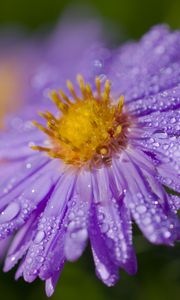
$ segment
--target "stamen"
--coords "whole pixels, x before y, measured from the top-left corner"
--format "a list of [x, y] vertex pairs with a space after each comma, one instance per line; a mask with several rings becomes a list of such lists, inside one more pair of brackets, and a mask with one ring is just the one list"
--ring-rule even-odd
[[120, 125], [119, 124], [116, 128], [113, 136], [116, 137], [120, 134], [122, 130], [122, 126]]
[[99, 97], [101, 94], [101, 82], [99, 77], [96, 77], [95, 81], [96, 87], [98, 94]]
[[86, 96], [90, 98], [93, 98], [92, 89], [91, 91], [91, 86], [88, 84], [86, 84]]
[[59, 93], [65, 102], [69, 105], [73, 104], [72, 103], [62, 90], [60, 88]]
[[119, 99], [118, 106], [118, 112], [121, 113], [124, 103], [124, 96], [121, 95]]
[[56, 91], [52, 91], [51, 93], [51, 97], [53, 101], [56, 105], [59, 110], [63, 113], [66, 113], [68, 110], [68, 105], [62, 102], [58, 95]]
[[51, 151], [51, 149], [46, 147], [38, 146], [31, 146], [31, 149], [34, 150], [42, 151], [49, 152]]
[[100, 149], [100, 152], [103, 156], [108, 154], [108, 149], [105, 147], [104, 147]]
[[48, 121], [51, 121], [49, 120], [56, 122], [57, 122], [57, 120], [51, 113], [47, 111], [47, 112], [44, 113], [40, 112], [39, 111], [39, 115]]
[[105, 101], [109, 100], [110, 91], [111, 87], [109, 80], [106, 80], [104, 87], [104, 97], [103, 97]]
[[79, 100], [74, 89], [74, 87], [71, 81], [69, 80], [66, 81], [67, 86], [73, 97], [77, 102]]
[[85, 100], [86, 97], [86, 93], [84, 80], [82, 76], [83, 75], [78, 74], [76, 80], [77, 78], [77, 81], [79, 85], [82, 95]]
[[54, 133], [48, 129], [43, 127], [43, 126], [36, 121], [34, 121], [32, 122], [34, 126], [35, 126], [42, 131], [51, 137], [55, 136], [54, 135]]

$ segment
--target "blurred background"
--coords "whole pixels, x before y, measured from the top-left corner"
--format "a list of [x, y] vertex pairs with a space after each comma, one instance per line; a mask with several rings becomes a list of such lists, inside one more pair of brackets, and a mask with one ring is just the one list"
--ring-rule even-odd
[[[82, 4], [88, 5], [86, 10], [92, 15], [97, 16], [103, 21], [108, 33], [113, 36], [113, 41], [114, 45], [128, 39], [137, 39], [143, 34], [152, 26], [159, 23], [168, 23], [174, 30], [180, 27], [180, 0], [153, 0], [149, 1], [141, 0], [125, 0], [127, 1], [115, 0], [108, 1], [102, 0], [76, 1], [54, 0], [0, 0], [0, 32], [7, 28], [19, 28], [25, 35], [30, 36], [37, 32], [43, 32], [47, 29], [52, 28], [67, 9], [73, 5], [76, 9], [76, 14], [80, 9]], [[67, 264], [58, 283], [55, 294], [52, 296], [52, 300], [60, 299], [67, 300], [75, 299], [82, 300], [117, 300], [121, 299], [126, 300], [178, 300], [180, 293], [180, 245], [175, 248], [157, 247], [151, 245], [142, 237], [140, 232], [136, 230], [134, 241], [138, 257], [139, 266], [137, 275], [133, 277], [128, 276], [123, 272], [121, 272], [121, 280], [115, 287], [109, 288], [105, 287], [95, 276], [93, 264], [89, 248], [79, 261], [75, 263]], [[0, 300], [12, 299], [17, 300], [23, 299], [24, 297], [28, 300], [40, 300], [46, 299], [44, 289], [44, 285], [40, 280], [28, 285], [22, 279], [15, 283], [14, 276], [15, 271], [5, 274], [0, 271]]]

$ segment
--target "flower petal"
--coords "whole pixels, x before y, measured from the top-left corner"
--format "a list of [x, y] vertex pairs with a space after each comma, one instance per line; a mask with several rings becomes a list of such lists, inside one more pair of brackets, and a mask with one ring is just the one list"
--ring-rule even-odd
[[[111, 184], [109, 176], [111, 171], [109, 169], [109, 175], [104, 167], [100, 169], [95, 171], [93, 178], [93, 190], [95, 190], [94, 198], [97, 217], [99, 229], [102, 237], [107, 248], [107, 252], [108, 252], [111, 259], [115, 264], [123, 268], [128, 272], [134, 274], [137, 268], [135, 255], [132, 243], [132, 227], [130, 215], [129, 211], [126, 206], [123, 199], [125, 195], [121, 194], [117, 197], [118, 191], [122, 192], [122, 187], [120, 187], [120, 191], [116, 186], [117, 191], [113, 195], [111, 188], [112, 180], [114, 181], [114, 185], [116, 184], [115, 180], [111, 175]], [[113, 168], [112, 171], [114, 175]]]
[[[127, 156], [124, 154], [125, 161], [120, 163], [119, 168], [122, 175], [125, 179], [128, 187], [125, 198], [127, 205], [130, 209], [134, 219], [144, 234], [152, 243], [161, 244], [167, 244], [172, 245], [177, 238], [178, 232], [180, 227], [180, 223], [176, 215], [171, 211], [167, 199], [165, 204], [164, 200], [157, 195], [152, 191], [150, 186], [146, 178], [141, 171], [136, 163], [131, 159], [130, 155]], [[149, 178], [151, 175], [149, 172]]]
[[144, 131], [149, 131], [150, 128], [151, 133], [156, 135], [159, 132], [165, 133], [169, 136], [179, 136], [180, 134], [180, 110], [171, 110], [173, 111], [161, 112], [157, 111], [147, 116], [145, 116], [138, 118], [138, 126], [143, 127]]
[[178, 84], [177, 86], [167, 89], [162, 92], [157, 93], [154, 95], [143, 98], [140, 98], [127, 104], [128, 110], [131, 114], [137, 117], [147, 116], [148, 115], [155, 112], [160, 112], [173, 111], [180, 108], [180, 87]]
[[74, 174], [69, 174], [65, 173], [60, 178], [50, 198], [47, 203], [46, 207], [39, 220], [38, 224], [38, 228], [35, 236], [33, 241], [30, 246], [27, 254], [25, 260], [23, 268], [23, 276], [27, 281], [35, 273], [43, 279], [49, 278], [58, 268], [62, 268], [64, 261], [64, 237], [65, 231], [61, 226], [67, 209], [67, 205], [72, 195], [72, 191], [74, 187], [75, 179]]
[[92, 194], [91, 179], [90, 173], [82, 170], [78, 175], [75, 189], [73, 197], [73, 202], [69, 203], [71, 204], [68, 208], [68, 210], [65, 222], [66, 231], [65, 244], [65, 248], [64, 248], [66, 259], [70, 261], [74, 261], [80, 257], [85, 247], [88, 236], [88, 230], [89, 210], [91, 203]]
[[[19, 186], [15, 187], [13, 191], [11, 186], [12, 193], [11, 191], [4, 197], [2, 197], [0, 204], [1, 209], [3, 208], [0, 215], [0, 237], [3, 238], [11, 234], [16, 230], [21, 227], [34, 210], [39, 209], [37, 210], [41, 211], [41, 203], [46, 203], [52, 193], [55, 184], [57, 180], [61, 173], [56, 173], [54, 167], [52, 171], [51, 167], [54, 166], [54, 162], [50, 161], [47, 165], [38, 170], [32, 177], [33, 180], [26, 178], [26, 181], [24, 182], [19, 181]], [[47, 169], [50, 173], [45, 173]], [[41, 185], [43, 188], [40, 189]]]
[[129, 43], [123, 47], [116, 51], [111, 63], [110, 71], [108, 75], [113, 83], [113, 90], [115, 95], [123, 94], [128, 102], [139, 98], [143, 98], [147, 96], [154, 95], [178, 84], [180, 80], [180, 35], [179, 31], [171, 33], [166, 26], [156, 26], [149, 31], [138, 43]]
[[49, 297], [51, 297], [53, 294], [57, 283], [60, 275], [60, 271], [56, 272], [51, 276], [51, 277], [46, 280], [45, 285], [46, 295]]
[[21, 259], [28, 249], [34, 233], [34, 229], [35, 231], [36, 229], [38, 217], [38, 213], [36, 212], [32, 214], [29, 219], [24, 225], [18, 232], [15, 236], [8, 251], [5, 262], [4, 269], [2, 269], [6, 272], [13, 268], [18, 261], [20, 259]]
[[115, 284], [118, 280], [119, 279], [118, 268], [110, 258], [107, 248], [101, 235], [100, 229], [98, 225], [97, 215], [96, 214], [96, 208], [94, 204], [92, 204], [91, 209], [90, 219], [89, 232], [89, 237], [90, 239], [93, 256], [96, 269], [96, 273], [97, 275], [106, 285], [111, 286]]

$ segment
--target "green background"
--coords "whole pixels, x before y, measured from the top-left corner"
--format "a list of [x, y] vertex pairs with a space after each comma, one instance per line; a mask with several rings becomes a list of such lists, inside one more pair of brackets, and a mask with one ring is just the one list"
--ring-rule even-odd
[[[173, 248], [169, 248], [150, 245], [137, 230], [134, 240], [138, 258], [138, 272], [136, 276], [132, 277], [128, 276], [123, 272], [121, 272], [121, 280], [114, 288], [107, 288], [95, 277], [94, 268], [89, 248], [79, 261], [75, 263], [67, 264], [58, 283], [55, 294], [53, 295], [52, 300], [60, 299], [65, 300], [120, 300], [178, 300], [180, 297], [180, 246]], [[138, 38], [154, 24], [167, 22], [174, 29], [180, 27], [180, 0], [169, 1], [165, 0], [138, 1], [128, 0], [124, 1], [112, 0], [108, 1], [102, 0], [80, 1], [48, 0], [0, 0], [0, 26], [23, 26], [28, 35], [42, 28], [49, 27], [55, 23], [71, 3], [76, 7], [85, 3], [90, 5], [92, 10], [108, 25], [116, 32], [115, 36], [117, 44], [122, 39], [122, 35], [126, 38]], [[39, 300], [46, 299], [43, 283], [39, 280], [31, 284], [27, 284], [21, 279], [16, 283], [14, 279], [14, 270], [8, 274], [0, 273], [0, 300], [13, 299]]]
[[139, 37], [153, 25], [158, 23], [167, 22], [171, 27], [176, 28], [180, 27], [180, 0], [149, 0], [151, 1], [143, 0], [112, 0], [108, 1], [104, 0], [91, 0], [87, 1], [71, 0], [21, 0], [0, 0], [0, 23], [5, 24], [23, 24], [28, 29], [35, 30], [45, 24], [55, 22], [63, 12], [70, 4], [77, 5], [85, 4], [89, 5], [103, 18], [107, 21], [113, 22], [117, 29], [124, 29], [128, 36], [133, 37]]

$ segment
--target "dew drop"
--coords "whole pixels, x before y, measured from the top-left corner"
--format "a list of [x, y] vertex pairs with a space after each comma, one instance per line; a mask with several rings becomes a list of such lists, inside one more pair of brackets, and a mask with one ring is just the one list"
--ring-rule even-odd
[[32, 263], [32, 258], [30, 257], [27, 258], [27, 263], [30, 264]]
[[20, 210], [20, 206], [19, 203], [15, 202], [11, 202], [13, 203], [9, 204], [3, 212], [1, 212], [0, 217], [0, 224], [13, 220], [18, 214]]
[[150, 217], [146, 216], [142, 221], [144, 225], [147, 225], [151, 223], [151, 221]]
[[105, 219], [105, 215], [103, 213], [99, 213], [98, 215], [98, 219], [99, 221], [103, 221]]
[[164, 233], [164, 237], [168, 239], [171, 235], [172, 234], [168, 231], [165, 231]]
[[171, 118], [170, 123], [173, 124], [177, 121], [176, 120], [173, 116], [173, 118]]
[[40, 230], [42, 231], [39, 231], [36, 235], [35, 239], [34, 240], [35, 243], [39, 243], [44, 239], [45, 235], [44, 231]]
[[103, 223], [101, 226], [101, 231], [102, 233], [106, 233], [109, 229], [109, 225], [107, 223]]
[[141, 214], [145, 213], [147, 209], [146, 208], [144, 205], [140, 205], [136, 207], [136, 211]]
[[31, 163], [27, 163], [26, 166], [27, 169], [30, 169], [32, 167]]
[[103, 280], [107, 280], [109, 277], [109, 273], [103, 264], [99, 263], [97, 266], [97, 269]]
[[71, 232], [71, 236], [73, 239], [77, 239], [75, 240], [80, 242], [86, 240], [88, 236], [87, 230], [84, 228], [81, 229], [76, 232], [72, 233]]

